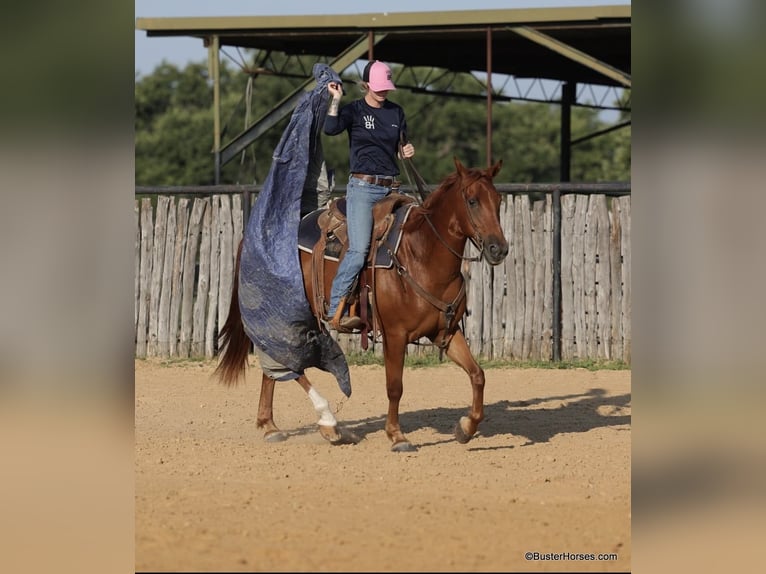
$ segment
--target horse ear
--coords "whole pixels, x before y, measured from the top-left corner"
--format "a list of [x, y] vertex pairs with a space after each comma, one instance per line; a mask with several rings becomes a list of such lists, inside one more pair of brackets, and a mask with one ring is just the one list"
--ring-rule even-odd
[[490, 168], [488, 170], [488, 175], [493, 179], [500, 170], [503, 164], [503, 160], [500, 160]]
[[453, 158], [457, 171], [458, 174], [462, 177], [465, 173], [466, 171], [464, 167], [457, 157], [458, 156], [453, 156]]

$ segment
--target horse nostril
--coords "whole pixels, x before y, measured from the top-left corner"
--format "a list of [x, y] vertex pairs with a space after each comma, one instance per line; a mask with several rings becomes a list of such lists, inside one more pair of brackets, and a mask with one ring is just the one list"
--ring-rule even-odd
[[489, 250], [490, 254], [493, 258], [498, 260], [503, 258], [507, 255], [508, 251], [508, 244], [502, 245], [502, 246], [496, 243], [494, 243], [489, 246]]

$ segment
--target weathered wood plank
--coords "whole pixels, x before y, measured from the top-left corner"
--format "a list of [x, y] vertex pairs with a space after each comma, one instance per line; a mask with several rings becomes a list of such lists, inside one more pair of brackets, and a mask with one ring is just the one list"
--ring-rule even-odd
[[631, 363], [632, 343], [632, 330], [631, 326], [632, 316], [631, 282], [631, 256], [632, 252], [631, 241], [631, 196], [619, 197], [622, 234], [622, 284], [623, 290], [622, 311], [623, 341], [623, 360], [627, 363]]
[[168, 209], [172, 199], [168, 196], [158, 196], [155, 213], [154, 242], [152, 257], [152, 271], [150, 289], [149, 327], [147, 351], [147, 356], [156, 356], [158, 352], [159, 311], [166, 242], [166, 231], [168, 216]]
[[553, 300], [553, 276], [552, 253], [552, 196], [548, 193], [545, 203], [545, 209], [543, 219], [543, 254], [544, 260], [543, 297], [543, 310], [540, 355], [542, 360], [548, 361], [552, 360], [552, 334], [553, 316], [552, 312]]
[[220, 267], [220, 223], [219, 219], [220, 203], [220, 196], [213, 195], [211, 205], [211, 233], [210, 256], [210, 279], [209, 290], [210, 294], [207, 313], [207, 317], [205, 335], [205, 357], [213, 357], [217, 349], [217, 314], [219, 299]]
[[207, 203], [207, 199], [195, 198], [190, 219], [184, 263], [184, 269], [182, 281], [181, 322], [179, 338], [179, 356], [184, 357], [190, 357], [191, 351], [195, 277], [197, 270], [197, 257], [201, 232], [201, 224]]
[[168, 357], [170, 353], [169, 333], [170, 311], [170, 304], [171, 300], [176, 234], [176, 207], [171, 199], [169, 207], [165, 238], [165, 249], [158, 317], [157, 354], [163, 357]]
[[513, 359], [523, 359], [524, 320], [525, 308], [525, 277], [524, 236], [523, 213], [528, 202], [524, 201], [525, 195], [517, 195], [514, 201], [514, 248], [515, 268], [516, 286], [514, 310], [514, 328]]
[[611, 351], [610, 356], [614, 359], [622, 359], [623, 355], [622, 326], [622, 300], [623, 294], [621, 266], [622, 266], [621, 239], [620, 202], [613, 199], [609, 213], [610, 233], [610, 267], [611, 289], [610, 305], [611, 313], [610, 337], [611, 341]]
[[136, 357], [147, 357], [147, 344], [149, 312], [151, 295], [150, 290], [153, 238], [152, 206], [150, 198], [143, 198], [141, 204], [141, 248], [140, 281], [139, 309], [136, 334]]
[[587, 342], [584, 292], [585, 286], [585, 274], [584, 270], [585, 256], [585, 232], [587, 219], [588, 197], [584, 195], [577, 195], [576, 199], [574, 228], [573, 232], [572, 253], [573, 290], [574, 310], [575, 346], [575, 357], [582, 359], [587, 358]]
[[480, 263], [481, 273], [481, 281], [480, 286], [482, 293], [482, 323], [481, 327], [482, 347], [481, 356], [488, 358], [492, 358], [492, 344], [493, 310], [494, 304], [492, 288], [494, 281], [494, 269], [483, 257]]
[[503, 342], [503, 356], [509, 358], [513, 357], [513, 348], [514, 332], [516, 327], [516, 235], [514, 221], [514, 196], [508, 194], [505, 209], [505, 235], [508, 239], [508, 257], [505, 258], [505, 338]]
[[235, 258], [239, 243], [233, 246], [231, 198], [227, 195], [221, 195], [220, 199], [219, 222], [220, 259], [219, 284], [218, 329], [222, 328], [228, 316], [232, 293]]
[[544, 290], [545, 270], [544, 237], [544, 214], [545, 200], [541, 199], [533, 202], [531, 215], [532, 235], [532, 249], [534, 262], [533, 281], [532, 316], [530, 352], [531, 358], [536, 360], [541, 358], [541, 348], [543, 325]]
[[186, 247], [187, 243], [186, 238], [188, 230], [189, 212], [189, 198], [179, 198], [176, 206], [177, 216], [177, 222], [173, 264], [171, 295], [170, 309], [168, 326], [169, 356], [178, 356], [178, 340], [180, 324], [180, 314], [183, 295], [182, 288], [182, 281]]
[[[505, 294], [506, 278], [506, 260], [493, 268], [493, 282], [490, 291], [490, 296], [493, 300], [491, 324], [492, 324], [491, 356], [494, 358], [500, 358], [504, 356], [505, 326], [505, 314], [506, 298]], [[499, 215], [500, 222], [506, 238], [508, 237], [505, 225], [505, 218], [507, 199], [503, 198], [501, 204]]]
[[241, 194], [238, 194], [231, 196], [231, 209], [232, 231], [232, 264], [236, 265], [236, 253], [241, 240], [244, 234], [243, 207], [243, 199]]
[[527, 361], [531, 355], [532, 332], [533, 328], [532, 324], [534, 308], [534, 273], [535, 263], [534, 248], [532, 236], [532, 215], [529, 195], [525, 194], [521, 196], [522, 211], [522, 223], [524, 254], [524, 316], [523, 327], [522, 358]]
[[585, 318], [586, 346], [586, 358], [597, 358], [597, 332], [596, 309], [596, 272], [597, 226], [594, 196], [591, 195], [587, 212], [587, 220], [585, 230], [585, 253], [583, 270], [584, 274], [584, 281], [583, 285]]
[[573, 258], [574, 250], [574, 241], [576, 213], [575, 214], [576, 196], [572, 194], [568, 194], [561, 197], [562, 220], [561, 225], [561, 354], [562, 360], [571, 360], [576, 356], [575, 337], [575, 302]]
[[611, 272], [609, 243], [610, 239], [609, 221], [607, 205], [607, 199], [605, 195], [595, 195], [591, 200], [595, 205], [594, 213], [597, 226], [596, 255], [596, 315], [597, 347], [597, 359], [611, 359], [611, 308], [610, 304], [611, 296]]
[[[483, 291], [481, 285], [481, 262], [470, 262], [468, 265], [468, 271], [466, 275], [468, 281], [466, 294], [467, 300], [466, 324], [465, 325], [466, 331], [465, 335], [470, 349], [475, 356], [480, 356], [482, 353], [482, 324], [483, 302]], [[475, 249], [468, 243], [463, 252], [465, 257], [475, 255]]]
[[204, 355], [205, 349], [206, 312], [208, 303], [209, 295], [210, 272], [211, 264], [210, 260], [211, 230], [212, 215], [209, 206], [209, 201], [206, 197], [205, 201], [207, 205], [204, 211], [201, 229], [201, 235], [199, 251], [199, 262], [196, 295], [193, 310], [192, 339], [192, 347], [191, 352], [193, 356], [200, 357]]
[[136, 199], [134, 202], [134, 227], [135, 231], [134, 248], [134, 252], [135, 256], [134, 261], [134, 331], [137, 331], [139, 309], [140, 293], [140, 272], [141, 250], [141, 238], [140, 215], [139, 201]]

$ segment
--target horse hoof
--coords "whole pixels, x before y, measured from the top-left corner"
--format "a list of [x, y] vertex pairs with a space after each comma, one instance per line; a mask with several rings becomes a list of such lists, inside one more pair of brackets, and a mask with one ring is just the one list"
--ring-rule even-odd
[[331, 445], [336, 446], [354, 444], [361, 442], [361, 438], [354, 433], [343, 429], [332, 429], [336, 431], [332, 436], [320, 431], [321, 436], [327, 440]]
[[407, 441], [402, 441], [392, 445], [391, 450], [394, 452], [415, 452], [419, 449], [411, 443]]
[[466, 444], [471, 440], [472, 436], [467, 434], [463, 429], [459, 421], [455, 426], [454, 433], [455, 437], [457, 441], [461, 444]]
[[264, 441], [270, 443], [277, 443], [287, 441], [288, 435], [280, 431], [272, 431], [264, 435]]

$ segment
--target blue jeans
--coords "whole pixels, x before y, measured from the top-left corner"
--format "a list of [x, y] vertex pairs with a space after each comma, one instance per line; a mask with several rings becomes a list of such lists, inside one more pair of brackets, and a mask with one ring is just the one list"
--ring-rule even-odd
[[347, 227], [349, 247], [340, 264], [332, 285], [328, 315], [331, 319], [336, 313], [341, 298], [348, 295], [357, 275], [364, 266], [370, 245], [373, 223], [372, 209], [375, 203], [389, 194], [391, 188], [371, 184], [350, 176], [346, 192], [346, 205]]

